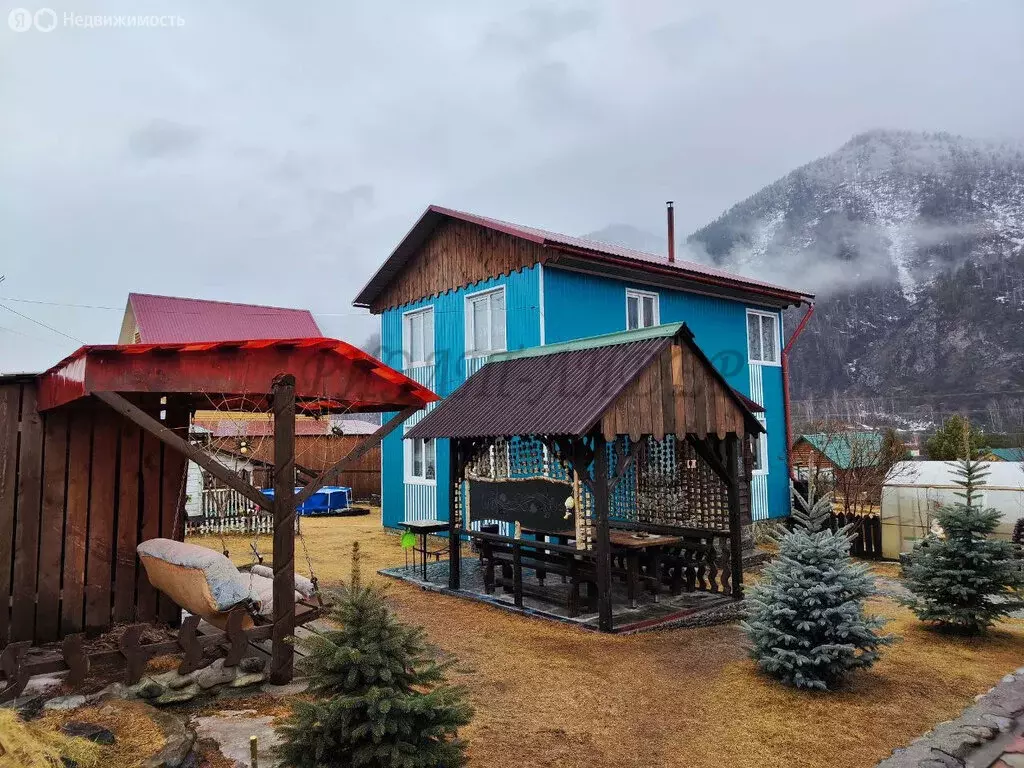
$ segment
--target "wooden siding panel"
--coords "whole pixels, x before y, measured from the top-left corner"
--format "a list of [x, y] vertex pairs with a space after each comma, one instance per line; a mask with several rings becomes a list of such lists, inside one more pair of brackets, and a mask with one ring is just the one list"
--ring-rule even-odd
[[117, 510], [118, 514], [116, 556], [114, 567], [114, 599], [113, 618], [115, 622], [130, 622], [134, 620], [134, 603], [136, 584], [137, 555], [140, 503], [140, 479], [141, 429], [125, 420], [121, 426], [120, 441], [120, 471]]
[[85, 626], [87, 630], [101, 630], [110, 624], [112, 600], [111, 592], [112, 560], [116, 506], [115, 485], [119, 464], [117, 460], [117, 447], [119, 424], [112, 412], [102, 412], [102, 416], [96, 419], [93, 434], [93, 444], [86, 563], [85, 606]]
[[23, 387], [21, 415], [18, 484], [17, 527], [15, 539], [11, 641], [33, 640], [35, 619], [40, 523], [43, 447], [43, 426], [42, 419], [36, 407], [37, 389], [32, 383]]
[[60, 599], [67, 479], [68, 415], [66, 410], [62, 409], [46, 414], [44, 430], [44, 457], [39, 562], [39, 570], [35, 638], [37, 644], [57, 640], [60, 634]]
[[516, 271], [547, 260], [549, 253], [538, 244], [467, 222], [450, 220], [440, 225], [434, 233], [371, 305], [371, 311], [376, 314], [388, 309]]
[[16, 475], [19, 416], [19, 408], [22, 388], [20, 384], [0, 385], [0, 648], [8, 643], [10, 622], [9, 603], [11, 587], [11, 567], [13, 556], [13, 535], [15, 512], [17, 481]]
[[[147, 432], [143, 434], [141, 484], [141, 517], [140, 540], [144, 541], [160, 537], [161, 452], [162, 444], [159, 439]], [[157, 591], [150, 583], [143, 568], [139, 568], [137, 574], [137, 587], [136, 618], [140, 621], [150, 621], [157, 617]]]
[[65, 553], [63, 567], [61, 618], [61, 633], [66, 634], [82, 631], [84, 612], [83, 607], [89, 503], [89, 491], [92, 450], [93, 409], [83, 407], [76, 410], [72, 416], [69, 436], [68, 487], [65, 526]]

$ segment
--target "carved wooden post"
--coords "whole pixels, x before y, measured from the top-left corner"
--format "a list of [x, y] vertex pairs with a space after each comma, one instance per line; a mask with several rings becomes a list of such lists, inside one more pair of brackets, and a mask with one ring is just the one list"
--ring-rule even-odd
[[743, 598], [742, 566], [742, 524], [740, 496], [739, 446], [740, 438], [735, 434], [729, 434], [726, 439], [726, 468], [728, 475], [727, 491], [728, 499], [732, 579], [732, 594], [736, 600]]
[[463, 466], [461, 441], [454, 439], [449, 442], [450, 447], [449, 458], [449, 490], [450, 494], [449, 513], [449, 588], [453, 590], [460, 590], [461, 564], [462, 503], [458, 496], [462, 493], [461, 484]]
[[273, 586], [273, 613], [272, 652], [270, 682], [280, 684], [290, 682], [293, 676], [294, 648], [290, 641], [295, 627], [294, 523], [295, 515], [294, 459], [295, 437], [295, 377], [290, 374], [282, 374], [275, 379], [272, 386], [274, 425], [274, 491]]
[[594, 516], [596, 520], [597, 577], [599, 630], [610, 632], [613, 628], [612, 605], [611, 555], [609, 521], [608, 464], [605, 437], [598, 432], [594, 437], [594, 456], [593, 460], [594, 476], [592, 489], [594, 497]]

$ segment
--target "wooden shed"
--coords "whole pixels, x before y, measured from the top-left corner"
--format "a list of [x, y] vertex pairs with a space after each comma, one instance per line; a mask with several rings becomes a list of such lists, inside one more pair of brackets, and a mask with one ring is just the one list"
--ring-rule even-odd
[[[274, 587], [274, 672], [279, 678], [291, 676], [290, 653], [284, 640], [292, 628], [294, 600], [294, 509], [312, 493], [371, 448], [412, 413], [438, 398], [430, 391], [349, 344], [328, 338], [207, 343], [85, 346], [43, 374], [0, 377], [0, 635], [0, 649], [15, 643], [47, 643], [79, 632], [99, 633], [117, 623], [159, 620], [173, 625], [180, 619], [181, 609], [151, 586], [135, 555], [138, 542], [153, 538], [183, 538], [185, 460], [193, 460], [275, 516]], [[273, 412], [277, 492], [273, 501], [233, 475], [188, 440], [190, 412], [211, 407], [229, 409]], [[294, 414], [379, 412], [396, 410], [398, 415], [296, 494], [294, 485]]]

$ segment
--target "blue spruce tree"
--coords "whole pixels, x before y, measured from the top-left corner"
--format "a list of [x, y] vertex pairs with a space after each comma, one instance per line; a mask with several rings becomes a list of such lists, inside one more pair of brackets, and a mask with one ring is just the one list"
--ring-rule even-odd
[[813, 484], [805, 500], [794, 488], [794, 528], [778, 537], [779, 554], [764, 570], [760, 582], [749, 591], [747, 620], [741, 624], [751, 644], [751, 654], [763, 671], [794, 687], [825, 690], [835, 687], [853, 670], [870, 666], [878, 659], [880, 647], [893, 641], [893, 637], [876, 634], [885, 621], [865, 614], [863, 602], [875, 592], [874, 582], [867, 565], [854, 563], [850, 557], [850, 525], [832, 532], [828, 525], [831, 508], [830, 494], [815, 500]]
[[957, 493], [962, 501], [940, 508], [935, 517], [943, 534], [928, 536], [910, 555], [904, 569], [904, 576], [913, 596], [905, 601], [920, 619], [943, 629], [966, 634], [977, 634], [985, 631], [997, 620], [1023, 607], [1024, 574], [1013, 543], [991, 538], [1002, 516], [994, 509], [983, 509], [979, 503], [988, 472], [980, 460], [962, 459], [957, 462], [956, 482], [963, 490]]
[[473, 713], [463, 689], [446, 684], [445, 671], [456, 661], [436, 662], [426, 650], [424, 629], [402, 625], [391, 612], [377, 587], [359, 585], [357, 556], [354, 560], [352, 584], [331, 607], [329, 618], [341, 628], [298, 640], [311, 654], [301, 662], [310, 679], [309, 690], [315, 697], [311, 702], [297, 701], [281, 731], [283, 741], [277, 750], [283, 766], [290, 768], [451, 768], [466, 764], [465, 745], [457, 736], [457, 729], [468, 724]]

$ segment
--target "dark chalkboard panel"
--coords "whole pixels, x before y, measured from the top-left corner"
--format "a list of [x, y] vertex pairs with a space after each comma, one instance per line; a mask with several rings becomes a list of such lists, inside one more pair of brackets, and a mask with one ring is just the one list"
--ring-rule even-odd
[[524, 527], [551, 531], [575, 528], [574, 514], [566, 518], [565, 500], [572, 495], [572, 485], [566, 482], [543, 478], [530, 478], [519, 480], [488, 481], [474, 479], [469, 482], [470, 512], [473, 520], [496, 520], [514, 523], [518, 522]]

